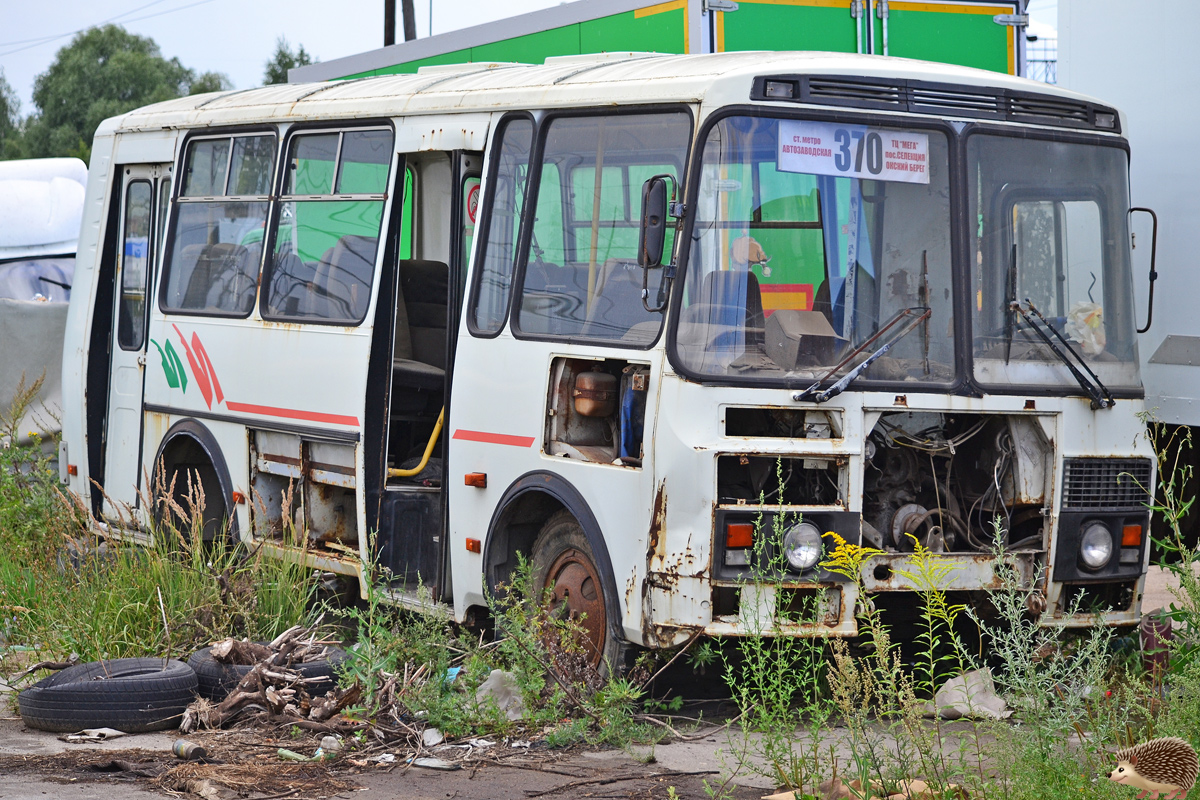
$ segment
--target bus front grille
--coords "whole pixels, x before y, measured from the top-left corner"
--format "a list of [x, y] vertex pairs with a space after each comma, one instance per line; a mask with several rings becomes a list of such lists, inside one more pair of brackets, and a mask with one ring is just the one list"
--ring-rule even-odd
[[1149, 459], [1137, 458], [1071, 458], [1064, 461], [1063, 511], [1082, 511], [1141, 510], [1145, 508], [1150, 499], [1146, 490], [1150, 485], [1152, 463]]

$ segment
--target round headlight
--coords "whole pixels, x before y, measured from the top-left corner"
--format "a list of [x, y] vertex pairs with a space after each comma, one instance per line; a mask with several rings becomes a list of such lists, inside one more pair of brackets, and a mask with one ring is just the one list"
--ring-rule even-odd
[[803, 571], [811, 568], [816, 565], [822, 555], [822, 539], [820, 531], [812, 522], [801, 522], [791, 527], [786, 533], [783, 540], [783, 550], [789, 564], [794, 570]]
[[1105, 566], [1111, 558], [1113, 551], [1113, 543], [1112, 534], [1109, 528], [1101, 522], [1094, 521], [1085, 524], [1080, 541], [1080, 557], [1083, 563], [1088, 569], [1097, 570]]

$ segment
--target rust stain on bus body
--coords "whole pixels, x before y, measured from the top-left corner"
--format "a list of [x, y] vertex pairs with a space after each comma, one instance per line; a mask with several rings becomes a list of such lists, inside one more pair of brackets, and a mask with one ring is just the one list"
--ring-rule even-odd
[[648, 556], [652, 559], [665, 557], [665, 538], [666, 500], [665, 480], [659, 484], [652, 507], [650, 526], [648, 536]]

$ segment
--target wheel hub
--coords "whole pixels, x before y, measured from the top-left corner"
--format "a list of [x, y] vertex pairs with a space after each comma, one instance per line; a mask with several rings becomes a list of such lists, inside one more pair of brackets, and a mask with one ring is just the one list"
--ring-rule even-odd
[[600, 666], [607, 622], [600, 580], [595, 568], [586, 554], [574, 548], [565, 551], [556, 558], [547, 573], [545, 587], [552, 591], [551, 604], [555, 611], [566, 610], [567, 618], [579, 624], [583, 630], [588, 657], [593, 666]]

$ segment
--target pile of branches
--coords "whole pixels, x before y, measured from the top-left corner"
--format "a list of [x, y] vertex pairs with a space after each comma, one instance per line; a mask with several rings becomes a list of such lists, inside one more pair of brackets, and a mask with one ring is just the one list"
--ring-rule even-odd
[[306, 685], [320, 679], [306, 678], [294, 665], [327, 658], [330, 641], [319, 638], [314, 626], [293, 626], [267, 645], [228, 639], [214, 645], [211, 652], [215, 660], [227, 664], [252, 665], [233, 690], [218, 705], [201, 698], [186, 709], [180, 727], [184, 734], [203, 728], [223, 728], [241, 720], [283, 726], [292, 726], [318, 733], [350, 733], [364, 726], [339, 716], [344, 709], [359, 702], [362, 692], [358, 684], [343, 688], [334, 688], [322, 696], [311, 696]]

